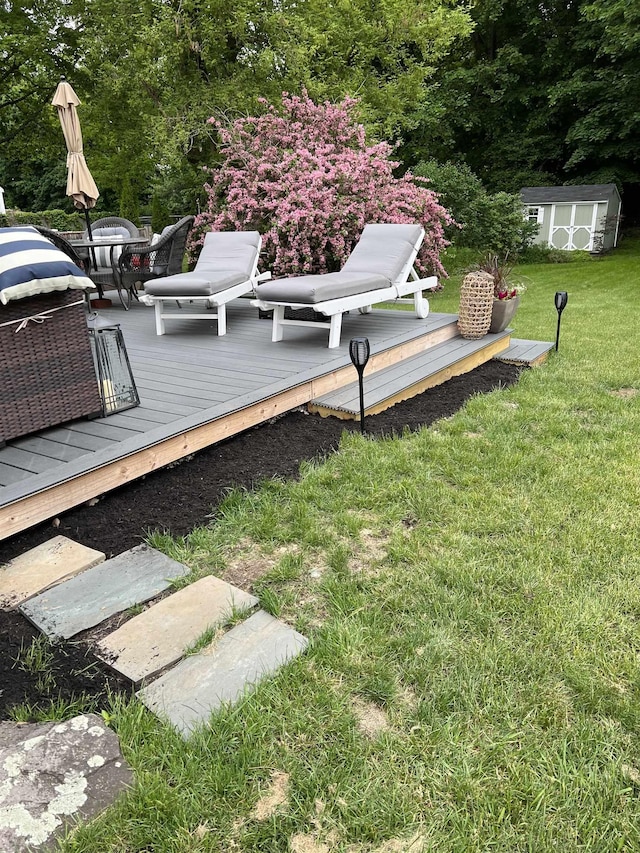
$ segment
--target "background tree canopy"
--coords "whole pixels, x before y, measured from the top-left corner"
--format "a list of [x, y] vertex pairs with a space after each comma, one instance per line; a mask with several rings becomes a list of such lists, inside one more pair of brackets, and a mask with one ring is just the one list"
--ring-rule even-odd
[[260, 97], [277, 104], [283, 91], [298, 94], [305, 88], [316, 102], [354, 96], [371, 140], [399, 143], [398, 158], [407, 169], [429, 160], [462, 164], [472, 170], [489, 192], [516, 191], [525, 184], [615, 181], [624, 186], [626, 207], [640, 184], [640, 74], [640, 7], [621, 0], [478, 0], [471, 6], [458, 0], [145, 0], [133, 5], [119, 0], [41, 0], [19, 3], [5, 0], [0, 4], [0, 178], [9, 206], [32, 210], [68, 205], [64, 200], [65, 146], [50, 100], [61, 74], [66, 74], [83, 102], [80, 111], [87, 159], [101, 192], [101, 208], [118, 212], [123, 199], [143, 212], [162, 209], [176, 214], [196, 210], [202, 196], [203, 170], [219, 161], [219, 140], [208, 116], [227, 122], [258, 112]]

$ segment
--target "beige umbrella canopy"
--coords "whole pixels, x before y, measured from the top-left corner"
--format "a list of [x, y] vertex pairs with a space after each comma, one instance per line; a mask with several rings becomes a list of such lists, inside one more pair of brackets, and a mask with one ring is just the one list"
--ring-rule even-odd
[[70, 84], [63, 77], [56, 90], [52, 103], [57, 108], [68, 152], [67, 161], [68, 172], [66, 194], [72, 198], [76, 207], [87, 211], [94, 206], [100, 194], [84, 158], [82, 136], [77, 110], [80, 101]]

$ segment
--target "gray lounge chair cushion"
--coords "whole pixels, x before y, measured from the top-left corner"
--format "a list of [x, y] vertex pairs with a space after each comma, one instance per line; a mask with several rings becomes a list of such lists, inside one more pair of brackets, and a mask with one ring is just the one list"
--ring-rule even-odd
[[266, 282], [258, 285], [256, 292], [259, 299], [269, 302], [315, 304], [339, 298], [388, 287], [391, 283], [387, 278], [373, 273], [341, 272], [287, 278]]
[[210, 232], [206, 234], [203, 247], [193, 272], [158, 278], [145, 284], [145, 293], [156, 296], [183, 298], [213, 295], [235, 285], [248, 281], [253, 274], [261, 236], [255, 231], [247, 232]]
[[257, 289], [258, 298], [271, 302], [313, 304], [390, 287], [401, 274], [422, 234], [422, 228], [418, 225], [388, 224], [367, 224], [364, 229], [361, 237], [340, 272], [321, 275], [309, 275], [282, 279], [260, 284]]
[[393, 283], [401, 273], [422, 233], [422, 228], [418, 225], [388, 224], [366, 224], [360, 239], [342, 268], [342, 272], [374, 272], [386, 278]]
[[204, 296], [213, 295], [232, 286], [246, 281], [248, 277], [243, 273], [229, 271], [220, 273], [212, 273], [207, 277], [202, 276], [194, 270], [193, 272], [164, 277], [149, 281], [145, 283], [145, 292], [153, 296], [174, 297], [178, 298]]

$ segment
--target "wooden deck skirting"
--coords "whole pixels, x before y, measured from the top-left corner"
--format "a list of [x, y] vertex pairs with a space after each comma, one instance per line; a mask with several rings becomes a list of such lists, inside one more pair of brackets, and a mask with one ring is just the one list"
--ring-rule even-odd
[[[273, 391], [255, 402], [256, 392], [237, 392], [226, 406], [227, 411], [215, 416], [223, 404], [212, 406], [212, 417], [204, 421], [207, 410], [165, 424], [152, 424], [148, 436], [142, 432], [129, 450], [115, 442], [112, 449], [86, 454], [68, 465], [68, 469], [54, 470], [31, 494], [24, 494], [0, 507], [0, 541], [118, 487], [293, 409], [307, 404], [313, 399], [352, 382], [356, 373], [345, 352], [336, 359], [336, 351], [327, 351], [324, 339], [310, 334], [304, 343], [272, 344], [269, 340], [265, 345], [265, 353], [279, 361], [287, 352], [290, 359], [297, 357], [298, 349], [304, 359], [310, 351], [318, 364], [318, 368], [300, 368], [289, 378], [264, 383], [267, 392], [270, 384]], [[367, 374], [384, 368], [456, 336], [455, 315], [441, 315], [438, 323], [416, 325], [416, 321], [404, 312], [398, 312], [400, 327], [393, 320], [389, 325], [394, 326], [387, 342], [371, 340], [378, 350], [374, 352], [367, 368]], [[136, 305], [127, 315], [116, 309], [110, 310], [121, 324], [130, 350], [140, 346], [134, 335], [127, 337], [127, 326], [135, 313], [138, 320], [153, 326], [152, 312]], [[223, 349], [233, 343], [233, 319], [226, 339], [200, 335], [195, 341], [224, 357]], [[144, 345], [176, 347], [176, 353], [185, 339], [178, 332], [161, 338], [145, 338]], [[138, 384], [147, 383], [150, 395], [158, 397], [155, 387], [162, 378], [162, 370], [159, 366], [153, 379], [138, 380]], [[131, 358], [135, 376], [145, 375], [146, 350], [137, 370], [136, 358]], [[367, 324], [352, 320], [356, 333], [367, 334]], [[136, 409], [115, 418], [126, 416], [132, 424], [136, 422]], [[262, 321], [257, 332], [270, 334], [270, 325]], [[101, 420], [100, 430], [106, 432], [111, 419]], [[166, 354], [158, 351], [156, 366], [161, 365]], [[19, 491], [28, 492], [29, 484], [24, 485]], [[409, 334], [404, 324], [409, 321]], [[170, 362], [174, 370], [180, 366]]]

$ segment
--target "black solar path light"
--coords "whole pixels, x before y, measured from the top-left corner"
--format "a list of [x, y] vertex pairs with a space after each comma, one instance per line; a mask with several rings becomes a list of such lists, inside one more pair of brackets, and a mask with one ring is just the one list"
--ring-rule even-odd
[[360, 413], [360, 421], [361, 433], [364, 434], [364, 418], [365, 414], [364, 405], [364, 393], [363, 374], [370, 355], [370, 345], [367, 338], [355, 338], [350, 340], [349, 351], [351, 360], [358, 373], [359, 383]]
[[568, 302], [568, 293], [565, 291], [555, 292], [555, 306], [558, 313], [557, 328], [555, 346], [555, 350], [558, 351], [560, 333], [561, 315]]

